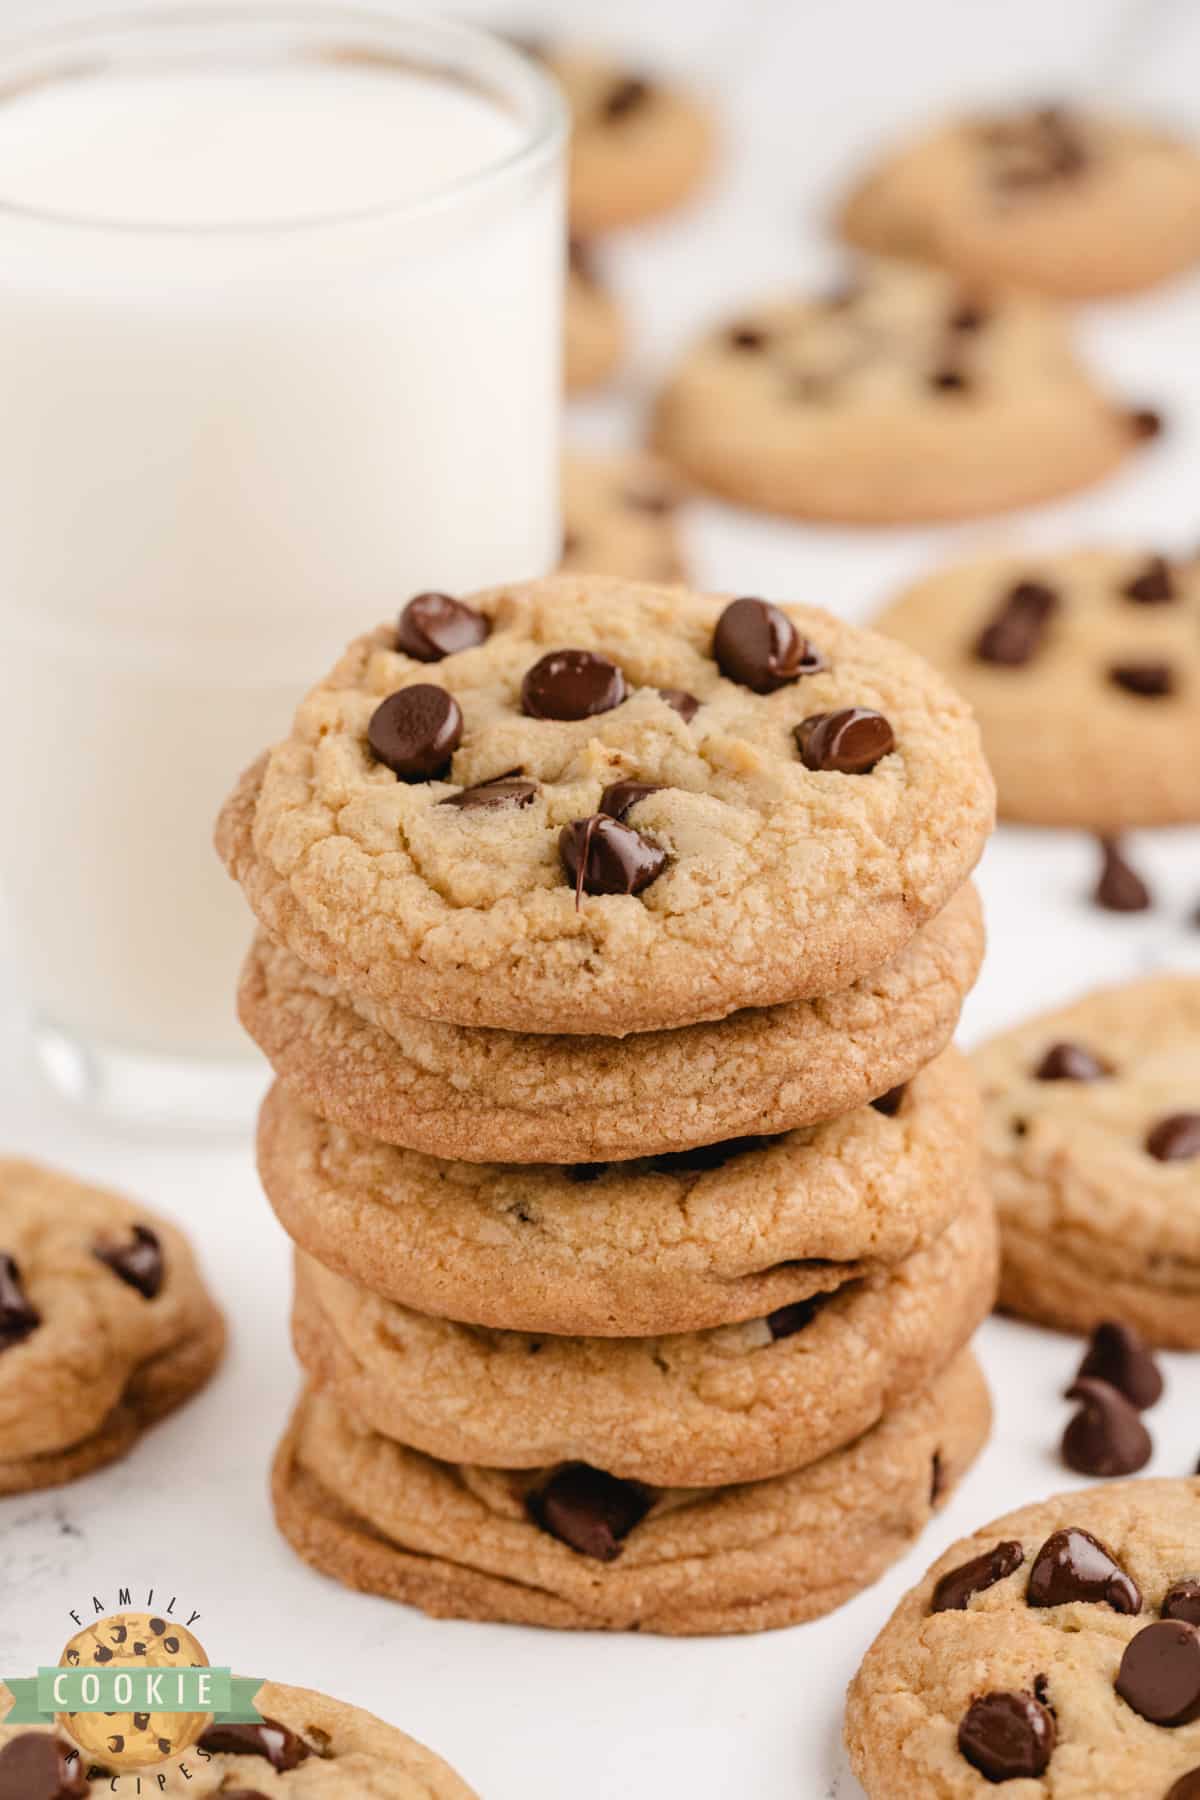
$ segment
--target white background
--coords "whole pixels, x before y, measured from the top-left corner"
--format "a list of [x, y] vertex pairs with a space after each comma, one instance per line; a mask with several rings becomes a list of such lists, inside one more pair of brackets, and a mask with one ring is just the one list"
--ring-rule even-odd
[[[257, 1187], [247, 1142], [216, 1148], [121, 1140], [58, 1108], [29, 1072], [16, 1002], [0, 1016], [0, 1144], [126, 1187], [189, 1227], [232, 1322], [231, 1356], [213, 1388], [116, 1467], [70, 1489], [0, 1503], [0, 1670], [24, 1673], [56, 1655], [74, 1627], [67, 1613], [96, 1594], [110, 1607], [118, 1583], [176, 1592], [215, 1661], [345, 1696], [406, 1727], [444, 1752], [489, 1800], [726, 1800], [810, 1800], [858, 1794], [838, 1749], [842, 1693], [863, 1651], [901, 1593], [945, 1543], [997, 1512], [1070, 1484], [1055, 1454], [1067, 1410], [1058, 1396], [1079, 1355], [1075, 1343], [1002, 1321], [987, 1325], [979, 1344], [998, 1402], [992, 1446], [923, 1542], [879, 1585], [824, 1623], [756, 1638], [697, 1642], [572, 1636], [428, 1621], [404, 1609], [345, 1592], [301, 1566], [274, 1532], [264, 1494], [267, 1463], [297, 1383], [287, 1344], [288, 1250]], [[712, 91], [727, 120], [723, 174], [702, 205], [667, 226], [629, 234], [604, 252], [638, 332], [637, 367], [620, 396], [576, 409], [575, 438], [611, 442], [633, 430], [646, 384], [686, 332], [765, 285], [826, 277], [837, 259], [821, 232], [822, 210], [861, 150], [913, 116], [971, 94], [1109, 95], [1159, 106], [1200, 129], [1200, 8], [1084, 0], [580, 0], [557, 8], [478, 4], [464, 9], [506, 23], [554, 22], [681, 68]], [[1200, 539], [1194, 466], [1200, 439], [1200, 284], [1188, 283], [1141, 301], [1087, 311], [1079, 325], [1091, 354], [1134, 402], [1162, 405], [1172, 428], [1130, 471], [1086, 498], [1014, 521], [938, 532], [850, 533], [767, 523], [709, 505], [687, 520], [697, 573], [707, 584], [824, 604], [855, 618], [868, 617], [899, 581], [931, 562], [983, 543], [1118, 538], [1172, 550]], [[1159, 898], [1153, 913], [1125, 919], [1089, 907], [1094, 849], [1074, 835], [1002, 831], [981, 872], [992, 938], [988, 966], [963, 1022], [966, 1041], [1093, 984], [1156, 967], [1200, 967], [1200, 833], [1143, 834], [1131, 846]], [[1190, 1473], [1200, 1450], [1194, 1363], [1174, 1357], [1167, 1399], [1150, 1420], [1158, 1445], [1152, 1473]], [[0, 3], [0, 20], [16, 21], [21, 6]]]

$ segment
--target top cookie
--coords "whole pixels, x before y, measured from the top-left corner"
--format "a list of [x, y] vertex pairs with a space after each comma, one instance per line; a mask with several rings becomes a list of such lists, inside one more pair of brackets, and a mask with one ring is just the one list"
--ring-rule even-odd
[[881, 615], [877, 625], [929, 658], [972, 704], [980, 723], [1004, 816], [1033, 823], [1087, 827], [1102, 833], [1200, 819], [1200, 560], [1173, 561], [1143, 549], [993, 556], [940, 572], [911, 588]]
[[939, 262], [975, 282], [1017, 284], [1069, 299], [1141, 289], [1181, 270], [1200, 257], [1200, 157], [1190, 145], [1136, 124], [1056, 106], [954, 120], [898, 149], [853, 190], [840, 213], [840, 229], [848, 240], [869, 250]]
[[593, 578], [558, 577], [454, 600], [420, 595], [393, 625], [358, 640], [298, 709], [291, 737], [245, 778], [221, 814], [217, 845], [270, 935], [347, 989], [428, 1017], [528, 1031], [624, 1035], [841, 989], [893, 955], [967, 878], [990, 828], [993, 792], [967, 707], [912, 654], [817, 611]]
[[1195, 1800], [1200, 1772], [1200, 1480], [1142, 1480], [1063, 1495], [1010, 1514], [951, 1547], [903, 1601], [869, 1652], [850, 1689], [845, 1728], [851, 1763], [872, 1800], [982, 1800], [997, 1790], [1029, 1800]]

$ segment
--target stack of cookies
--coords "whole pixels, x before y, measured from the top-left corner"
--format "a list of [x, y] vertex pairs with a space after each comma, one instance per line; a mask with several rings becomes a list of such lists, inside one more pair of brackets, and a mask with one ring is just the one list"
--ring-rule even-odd
[[979, 1182], [977, 1092], [950, 1039], [983, 949], [970, 873], [990, 829], [994, 796], [966, 705], [911, 652], [812, 609], [563, 574], [468, 597], [417, 595], [393, 624], [359, 639], [299, 707], [291, 736], [247, 772], [219, 821], [218, 846], [262, 926], [242, 977], [241, 1015], [279, 1075], [261, 1116], [260, 1167], [270, 1200], [297, 1247], [294, 1338], [309, 1381], [275, 1462], [279, 1524], [304, 1558], [342, 1581], [450, 1616], [683, 1633], [759, 1630], [822, 1614], [871, 1581], [905, 1548], [984, 1442], [990, 1406], [967, 1342], [995, 1295], [996, 1234]]

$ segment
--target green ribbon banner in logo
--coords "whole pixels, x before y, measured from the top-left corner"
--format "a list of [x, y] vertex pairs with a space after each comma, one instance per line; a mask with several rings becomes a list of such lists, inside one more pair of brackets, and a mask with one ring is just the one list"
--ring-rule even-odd
[[4, 1720], [6, 1724], [48, 1723], [59, 1712], [82, 1714], [141, 1712], [170, 1713], [212, 1713], [220, 1723], [262, 1723], [252, 1700], [262, 1684], [260, 1679], [233, 1676], [229, 1668], [123, 1666], [111, 1664], [101, 1667], [41, 1667], [35, 1677], [3, 1679], [15, 1702]]

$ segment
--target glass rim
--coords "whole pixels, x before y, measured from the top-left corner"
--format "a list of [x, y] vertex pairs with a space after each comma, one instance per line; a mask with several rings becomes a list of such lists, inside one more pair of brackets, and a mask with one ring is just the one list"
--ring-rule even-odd
[[[212, 5], [181, 2], [147, 12], [80, 10], [78, 16], [41, 29], [0, 34], [0, 100], [3, 104], [6, 65], [17, 57], [42, 54], [64, 58], [90, 36], [152, 35], [186, 29], [286, 26], [328, 26], [333, 48], [349, 53], [354, 46], [337, 43], [337, 35], [375, 28], [382, 34], [411, 33], [408, 46], [414, 67], [469, 83], [470, 72], [452, 62], [455, 49], [487, 60], [503, 81], [519, 84], [532, 102], [530, 119], [520, 119], [521, 139], [501, 156], [425, 195], [298, 217], [177, 222], [166, 220], [127, 220], [25, 204], [0, 195], [0, 217], [72, 231], [161, 240], [287, 238], [388, 221], [418, 220], [448, 210], [494, 186], [502, 186], [549, 160], [564, 144], [568, 130], [567, 103], [553, 78], [512, 43], [477, 26], [385, 0], [343, 5], [330, 0]], [[71, 79], [69, 65], [47, 79]], [[380, 54], [395, 53], [397, 46], [380, 41]], [[94, 73], [87, 65], [78, 74]]]

